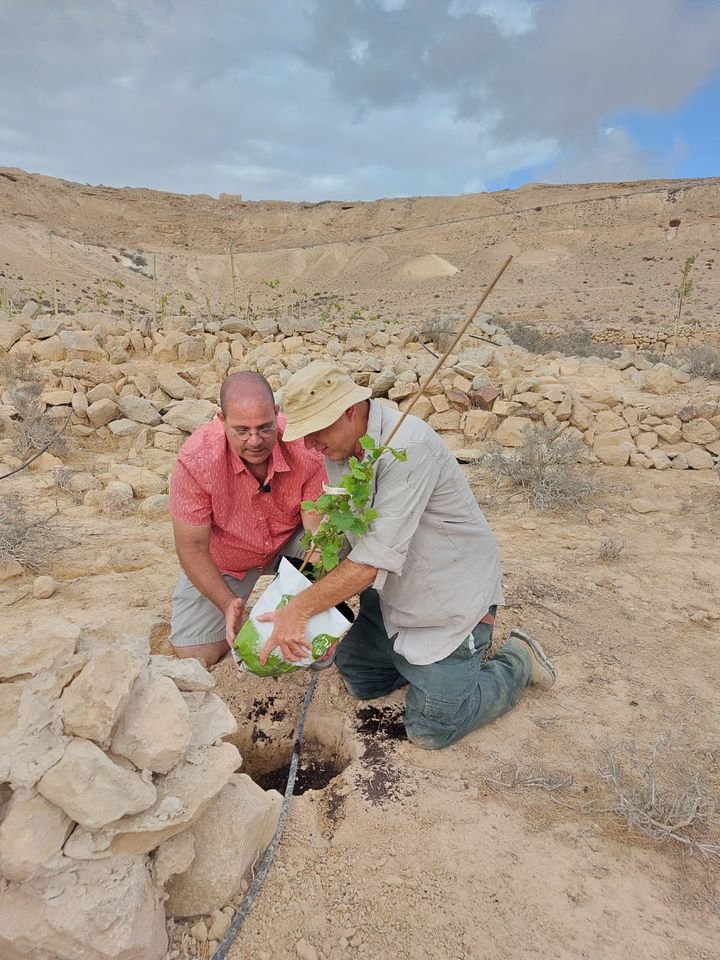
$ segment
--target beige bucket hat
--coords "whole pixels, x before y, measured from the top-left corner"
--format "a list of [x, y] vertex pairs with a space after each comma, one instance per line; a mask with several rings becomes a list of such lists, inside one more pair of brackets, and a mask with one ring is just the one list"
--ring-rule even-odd
[[283, 409], [287, 417], [287, 425], [282, 435], [285, 441], [295, 440], [330, 426], [353, 404], [366, 400], [371, 396], [370, 388], [358, 386], [340, 366], [319, 360], [310, 363], [291, 377], [283, 387]]

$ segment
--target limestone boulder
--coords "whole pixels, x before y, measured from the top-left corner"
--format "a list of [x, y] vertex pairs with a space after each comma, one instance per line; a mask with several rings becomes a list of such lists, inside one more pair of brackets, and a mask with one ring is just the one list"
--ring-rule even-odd
[[687, 464], [690, 469], [712, 469], [714, 465], [714, 461], [712, 456], [707, 450], [696, 448], [685, 454]]
[[[263, 854], [273, 834], [281, 808], [282, 796], [275, 791], [265, 791], [244, 774], [234, 775], [191, 830], [195, 848], [195, 857], [187, 870], [169, 881], [167, 909], [170, 915], [184, 917], [208, 913], [224, 905], [238, 893], [243, 877], [252, 864]], [[223, 830], [218, 830], [218, 824], [223, 824]]]
[[190, 742], [189, 708], [173, 681], [169, 677], [155, 676], [139, 686], [134, 693], [118, 724], [111, 741], [111, 751], [128, 759], [139, 768], [167, 774], [187, 752]]
[[645, 454], [652, 462], [655, 469], [660, 470], [664, 470], [668, 469], [672, 466], [672, 462], [664, 451], [657, 449], [651, 449]]
[[464, 436], [467, 441], [475, 441], [484, 439], [487, 434], [497, 425], [498, 421], [497, 416], [487, 409], [471, 409], [466, 414], [463, 422]]
[[528, 429], [530, 425], [530, 419], [523, 417], [510, 416], [501, 422], [493, 437], [496, 442], [505, 447], [517, 447], [522, 446], [525, 442], [525, 433]]
[[572, 404], [572, 411], [569, 418], [571, 425], [584, 432], [593, 426], [594, 419], [591, 410], [578, 398], [574, 398]]
[[195, 854], [194, 838], [192, 831], [188, 830], [171, 838], [160, 845], [153, 855], [152, 870], [152, 875], [155, 882], [159, 887], [164, 888], [172, 877], [185, 872], [191, 864]]
[[110, 421], [107, 426], [114, 436], [121, 438], [133, 437], [138, 435], [144, 428], [142, 424], [140, 424], [133, 420], [124, 417]]
[[658, 363], [653, 368], [642, 373], [638, 377], [641, 388], [655, 395], [662, 396], [672, 393], [677, 389], [676, 381], [669, 366], [665, 364]]
[[60, 807], [70, 817], [88, 829], [98, 829], [124, 816], [146, 810], [156, 801], [156, 791], [153, 785], [142, 780], [138, 774], [125, 769], [111, 760], [98, 746], [87, 740], [76, 738], [69, 742], [61, 760], [46, 773], [37, 783], [37, 791], [48, 800]]
[[217, 412], [217, 405], [207, 400], [185, 399], [170, 408], [163, 416], [163, 421], [172, 426], [190, 433], [213, 418]]
[[68, 739], [63, 733], [57, 709], [57, 697], [83, 666], [84, 656], [76, 654], [53, 661], [52, 667], [29, 679], [0, 686], [0, 725], [3, 731], [0, 735], [0, 781], [6, 780], [16, 791], [28, 791], [63, 755]]
[[720, 433], [713, 425], [710, 421], [704, 418], [696, 418], [682, 424], [682, 438], [689, 442], [703, 445], [713, 443], [720, 437]]
[[58, 335], [63, 346], [69, 355], [78, 354], [79, 358], [87, 361], [107, 359], [107, 353], [100, 345], [92, 333], [87, 331], [67, 330], [61, 330]]
[[140, 503], [139, 508], [141, 515], [146, 519], [158, 519], [167, 517], [168, 511], [169, 496], [166, 494], [155, 494], [146, 498]]
[[11, 636], [4, 636], [0, 648], [0, 680], [7, 680], [17, 677], [32, 676], [45, 669], [50, 669], [55, 661], [71, 656], [75, 651], [81, 632], [80, 628], [75, 624], [53, 617], [35, 617], [30, 629]]
[[100, 398], [91, 403], [86, 411], [86, 415], [92, 426], [99, 428], [116, 419], [119, 413], [119, 409], [116, 403], [112, 400], [108, 398]]
[[9, 321], [0, 321], [0, 348], [7, 351], [24, 335], [25, 331], [23, 327], [17, 323]]
[[22, 800], [17, 794], [9, 805], [9, 810], [0, 827], [0, 871], [6, 879], [19, 882], [29, 880], [62, 864], [61, 850], [75, 823], [61, 809], [38, 794]]
[[190, 735], [190, 750], [194, 751], [211, 745], [237, 732], [237, 721], [225, 703], [217, 695], [210, 693], [184, 693], [184, 697], [189, 709]]
[[164, 911], [159, 893], [153, 885], [143, 857], [124, 856], [100, 861], [76, 864], [42, 883], [11, 885], [0, 894], [0, 956], [5, 960], [166, 960], [167, 938]]
[[39, 340], [45, 340], [58, 334], [64, 327], [64, 321], [51, 315], [43, 315], [35, 318], [32, 322], [30, 328], [30, 332], [33, 338]]
[[60, 710], [63, 720], [64, 731], [68, 734], [92, 740], [100, 744], [107, 744], [113, 728], [129, 700], [132, 687], [140, 674], [141, 662], [124, 650], [109, 650], [92, 657], [72, 683], [63, 692], [60, 702]]
[[157, 800], [153, 806], [141, 813], [125, 817], [102, 830], [94, 832], [75, 830], [63, 849], [66, 855], [79, 859], [85, 859], [107, 853], [148, 853], [170, 838], [183, 831], [197, 820], [214, 797], [221, 791], [242, 761], [236, 746], [226, 742], [197, 753], [192, 762], [178, 763], [169, 774], [157, 780]]
[[637, 452], [629, 430], [625, 429], [611, 432], [596, 434], [593, 443], [593, 453], [604, 464], [615, 466], [626, 466], [632, 454]]
[[180, 691], [208, 691], [216, 684], [213, 677], [200, 661], [193, 658], [181, 659], [167, 656], [155, 655], [151, 657], [149, 666], [151, 676], [165, 676], [171, 678]]
[[626, 420], [611, 410], [605, 410], [597, 413], [595, 417], [596, 423], [596, 429], [601, 433], [608, 433], [620, 430], [625, 429], [628, 425]]
[[23, 682], [0, 684], [0, 750], [2, 746], [2, 742], [5, 737], [16, 729], [20, 713], [20, 702], [24, 686]]
[[197, 397], [197, 391], [194, 386], [174, 371], [170, 369], [163, 369], [158, 374], [158, 383], [160, 388], [170, 397], [177, 400], [182, 400], [188, 398], [193, 399]]
[[118, 404], [120, 411], [125, 418], [144, 424], [151, 426], [156, 426], [162, 422], [162, 418], [157, 410], [150, 401], [142, 397], [130, 396], [124, 396], [119, 399]]
[[164, 494], [167, 489], [167, 480], [153, 471], [143, 467], [126, 464], [116, 464], [113, 469], [114, 476], [121, 482], [128, 484], [132, 489], [134, 496], [141, 499], [157, 494]]

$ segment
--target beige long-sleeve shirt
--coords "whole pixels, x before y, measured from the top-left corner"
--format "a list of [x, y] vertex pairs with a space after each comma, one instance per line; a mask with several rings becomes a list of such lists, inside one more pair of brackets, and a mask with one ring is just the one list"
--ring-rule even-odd
[[[503, 604], [498, 544], [452, 453], [427, 423], [409, 415], [391, 441], [393, 447], [407, 450], [407, 461], [397, 461], [388, 452], [377, 463], [372, 504], [379, 514], [363, 538], [350, 537], [350, 560], [379, 568], [374, 585], [380, 595], [382, 613], [388, 635], [394, 638], [394, 649], [411, 663], [426, 664], [440, 661], [460, 645], [493, 604]], [[390, 432], [401, 413], [370, 400], [368, 434], [379, 444]], [[348, 464], [325, 461], [330, 483], [337, 483]]]

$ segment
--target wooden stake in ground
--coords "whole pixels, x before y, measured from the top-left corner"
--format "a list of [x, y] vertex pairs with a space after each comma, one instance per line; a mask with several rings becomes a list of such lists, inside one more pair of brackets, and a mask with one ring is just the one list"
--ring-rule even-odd
[[156, 280], [157, 276], [156, 261], [156, 255], [153, 255], [153, 274], [152, 281], [153, 279], [152, 294], [152, 315], [153, 327], [156, 327]]
[[49, 235], [49, 253], [51, 280], [53, 293], [54, 315], [57, 319], [58, 314], [57, 286], [53, 242], [53, 235], [51, 231]]
[[412, 401], [393, 428], [383, 444], [387, 446], [407, 416], [412, 410], [420, 398], [424, 395], [425, 391], [458, 343], [478, 313], [487, 298], [512, 260], [512, 256], [508, 256], [483, 294], [480, 300], [456, 335], [452, 342], [445, 352], [440, 356], [432, 370], [421, 384], [419, 390], [414, 396]]
[[236, 280], [234, 259], [233, 246], [231, 243], [228, 252], [229, 256], [231, 279], [232, 285], [233, 299], [234, 315], [239, 318], [239, 309], [238, 304]]
[[[440, 356], [432, 370], [420, 386], [419, 390], [388, 436], [383, 442], [382, 446], [387, 447], [400, 426], [427, 388], [478, 313], [487, 298], [512, 260], [512, 256], [508, 256], [483, 294], [476, 306], [471, 313], [456, 335], [451, 344], [442, 356]], [[305, 556], [299, 569], [302, 573], [309, 562], [309, 557], [314, 547], [314, 543]]]

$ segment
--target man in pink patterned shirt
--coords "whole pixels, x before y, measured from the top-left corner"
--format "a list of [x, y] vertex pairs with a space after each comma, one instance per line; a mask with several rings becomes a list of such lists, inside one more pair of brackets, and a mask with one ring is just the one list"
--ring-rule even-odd
[[305, 529], [316, 527], [320, 517], [300, 511], [300, 501], [317, 499], [326, 478], [323, 457], [306, 448], [303, 441], [285, 442], [282, 437], [286, 418], [280, 415], [269, 384], [259, 373], [245, 372], [231, 375], [223, 383], [220, 394], [221, 413], [193, 433], [180, 450], [170, 484], [169, 510], [172, 518], [176, 549], [182, 570], [173, 598], [170, 642], [179, 657], [199, 657], [211, 666], [227, 654], [241, 623], [245, 603], [260, 574], [273, 572], [281, 553], [300, 557], [299, 537]]

